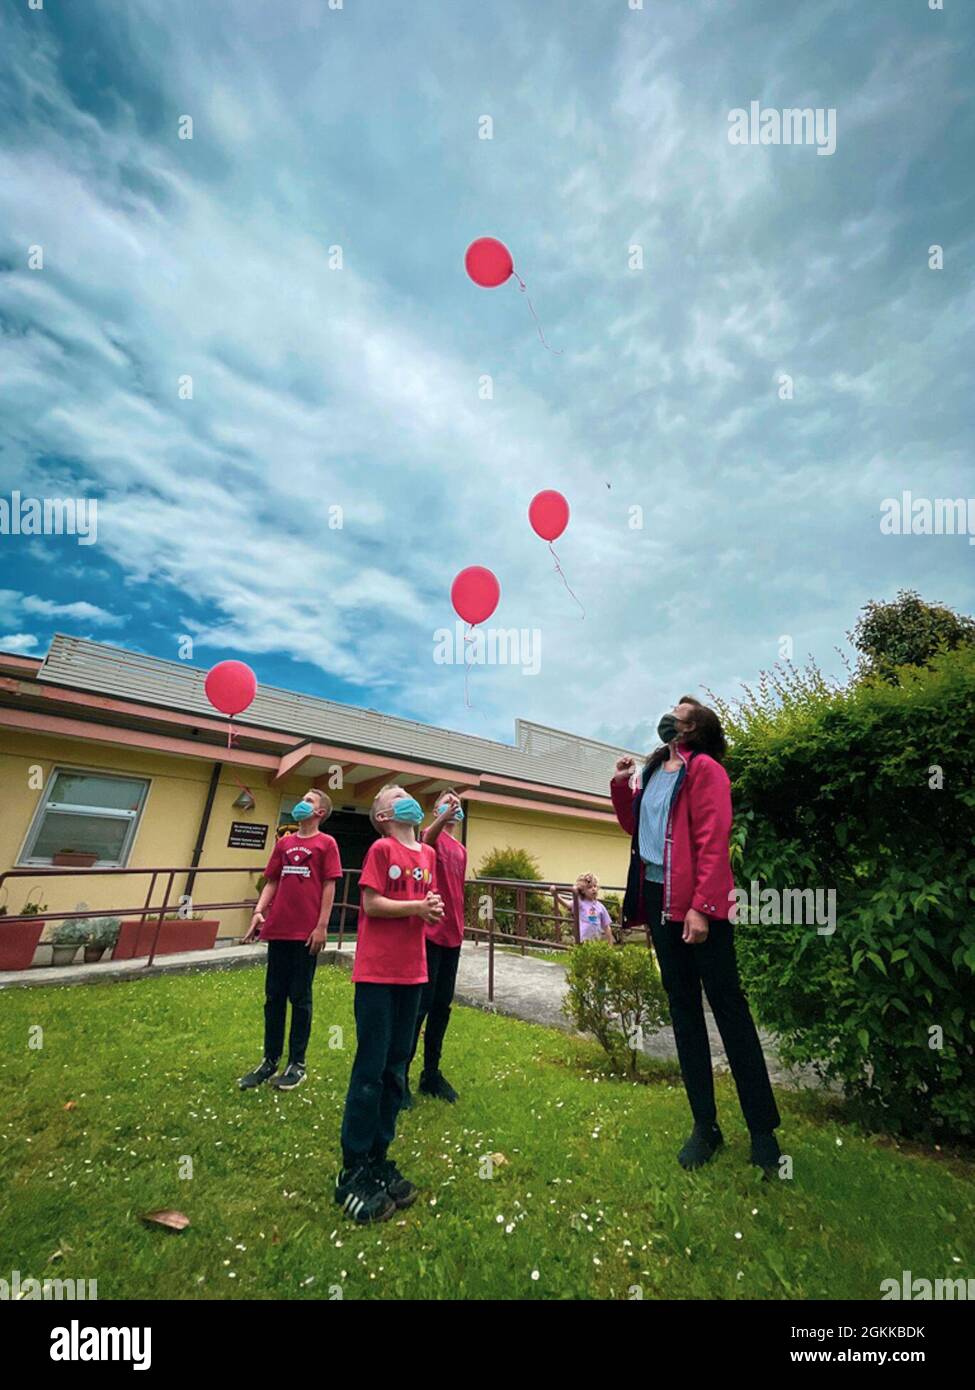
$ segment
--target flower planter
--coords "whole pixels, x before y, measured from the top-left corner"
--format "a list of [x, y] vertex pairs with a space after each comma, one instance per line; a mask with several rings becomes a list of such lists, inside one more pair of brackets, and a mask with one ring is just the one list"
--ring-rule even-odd
[[158, 927], [159, 933], [154, 955], [166, 955], [187, 951], [206, 950], [214, 946], [219, 928], [218, 920], [164, 920], [160, 925], [156, 919], [122, 921], [118, 940], [111, 957], [114, 961], [150, 955]]
[[79, 949], [79, 944], [53, 944], [51, 966], [66, 966], [72, 964]]
[[17, 970], [30, 968], [33, 962], [36, 950], [46, 923], [31, 916], [16, 918], [0, 917], [0, 970]]
[[52, 865], [60, 867], [71, 867], [88, 868], [93, 866], [97, 860], [97, 854], [77, 851], [61, 851], [52, 855]]
[[102, 959], [106, 948], [102, 946], [86, 946], [84, 949], [84, 961], [87, 963], [95, 963]]

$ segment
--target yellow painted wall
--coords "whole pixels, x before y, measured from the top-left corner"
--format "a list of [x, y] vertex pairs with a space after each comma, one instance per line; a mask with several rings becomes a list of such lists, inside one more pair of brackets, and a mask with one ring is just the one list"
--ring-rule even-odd
[[[213, 762], [52, 737], [21, 734], [0, 731], [0, 869], [14, 868], [43, 791], [30, 788], [31, 770], [40, 767], [44, 789], [55, 766], [146, 776], [151, 784], [126, 867], [189, 865], [207, 795]], [[266, 771], [224, 768], [216, 794], [200, 866], [240, 866], [241, 872], [198, 875], [193, 890], [194, 907], [209, 902], [237, 901], [256, 896], [255, 876], [245, 871], [251, 866], [263, 866], [271, 851], [282, 796], [299, 794], [307, 788], [307, 780], [293, 779], [272, 789], [266, 785]], [[93, 909], [142, 906], [149, 888], [150, 876], [114, 876], [84, 881], [82, 874], [53, 878], [40, 869], [27, 878], [6, 881], [0, 900], [14, 916], [28, 898], [44, 901], [50, 911], [72, 911], [82, 903]], [[266, 851], [227, 848], [227, 841], [232, 820], [266, 823], [269, 827]], [[247, 911], [238, 909], [204, 913], [220, 921], [220, 935], [239, 935], [246, 929]], [[241, 789], [233, 775], [255, 795], [256, 807], [247, 813], [231, 806]], [[185, 874], [175, 878], [171, 901], [185, 890]], [[167, 876], [160, 876], [153, 901], [161, 904]]]
[[[128, 861], [129, 868], [189, 865], [206, 798], [213, 762], [43, 735], [31, 735], [2, 730], [0, 738], [0, 869], [14, 868], [43, 790], [29, 786], [32, 769], [40, 768], [45, 789], [54, 766], [136, 775], [150, 779], [149, 791]], [[471, 876], [488, 851], [510, 845], [534, 853], [546, 879], [571, 883], [580, 872], [595, 872], [606, 889], [624, 884], [629, 852], [628, 839], [617, 827], [549, 813], [468, 802], [467, 841]], [[194, 909], [208, 902], [241, 900], [256, 897], [255, 876], [246, 870], [263, 866], [274, 843], [274, 831], [283, 796], [297, 797], [309, 784], [301, 775], [271, 789], [264, 770], [248, 770], [224, 767], [214, 802], [200, 866], [241, 866], [236, 873], [198, 875], [193, 889]], [[43, 900], [51, 912], [77, 910], [81, 902], [93, 909], [142, 906], [149, 886], [149, 876], [115, 876], [83, 881], [83, 874], [54, 878], [39, 870], [26, 879], [8, 880], [0, 896], [10, 915], [16, 915], [28, 898]], [[229, 849], [227, 842], [233, 820], [269, 824], [266, 850]], [[239, 935], [247, 928], [247, 910], [205, 911], [220, 921], [220, 936]], [[232, 807], [241, 785], [246, 785], [256, 799], [256, 807], [247, 813]], [[171, 902], [184, 891], [185, 875], [176, 877]], [[161, 875], [153, 901], [161, 904], [166, 878]], [[355, 802], [349, 787], [340, 797], [347, 805]]]
[[546, 880], [572, 883], [581, 872], [594, 872], [605, 889], [625, 886], [630, 846], [628, 838], [616, 824], [586, 821], [579, 818], [467, 801], [467, 844], [471, 877], [475, 874], [485, 855], [492, 850], [510, 846], [530, 851], [537, 859], [543, 876]]

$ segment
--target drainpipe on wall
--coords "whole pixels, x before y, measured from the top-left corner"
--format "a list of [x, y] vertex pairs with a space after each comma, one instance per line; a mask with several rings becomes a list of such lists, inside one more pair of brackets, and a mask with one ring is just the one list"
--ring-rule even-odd
[[[191, 865], [195, 869], [199, 864], [208, 828], [213, 805], [223, 766], [220, 762], [213, 764], [208, 791], [195, 845], [191, 859]], [[195, 873], [189, 872], [184, 889], [184, 896], [191, 897], [195, 877]]]

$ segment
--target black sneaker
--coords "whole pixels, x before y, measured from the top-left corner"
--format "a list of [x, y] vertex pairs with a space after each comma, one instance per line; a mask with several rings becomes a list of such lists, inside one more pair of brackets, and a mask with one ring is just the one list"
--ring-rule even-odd
[[419, 1088], [422, 1093], [435, 1097], [449, 1103], [454, 1103], [459, 1099], [458, 1094], [438, 1070], [432, 1074], [422, 1073]]
[[777, 1176], [781, 1150], [775, 1135], [772, 1131], [765, 1133], [752, 1133], [750, 1162], [761, 1169], [766, 1177]]
[[254, 1088], [268, 1081], [277, 1071], [277, 1063], [264, 1058], [258, 1067], [239, 1079], [239, 1086], [241, 1090]]
[[334, 1199], [342, 1208], [344, 1213], [358, 1224], [365, 1224], [386, 1220], [396, 1213], [396, 1205], [367, 1163], [353, 1169], [347, 1168], [341, 1169], [336, 1180]]
[[275, 1089], [284, 1091], [294, 1089], [304, 1081], [306, 1076], [306, 1069], [303, 1064], [289, 1063], [283, 1072], [273, 1080], [272, 1084]]
[[402, 1175], [394, 1162], [388, 1159], [371, 1164], [371, 1170], [397, 1208], [404, 1209], [412, 1205], [418, 1195], [418, 1188]]
[[702, 1166], [711, 1160], [723, 1143], [723, 1136], [717, 1124], [707, 1125], [695, 1124], [692, 1133], [678, 1154], [678, 1160], [682, 1167], [691, 1170]]

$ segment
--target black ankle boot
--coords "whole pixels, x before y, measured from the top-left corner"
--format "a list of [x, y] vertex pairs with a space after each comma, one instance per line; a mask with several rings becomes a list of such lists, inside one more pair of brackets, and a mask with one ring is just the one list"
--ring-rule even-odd
[[758, 1133], [754, 1131], [751, 1135], [751, 1150], [750, 1163], [760, 1168], [767, 1177], [778, 1175], [778, 1166], [781, 1155], [781, 1150], [774, 1132]]
[[678, 1160], [682, 1167], [689, 1170], [702, 1166], [711, 1160], [717, 1151], [723, 1144], [723, 1136], [717, 1124], [703, 1125], [695, 1123], [691, 1134], [678, 1154]]

